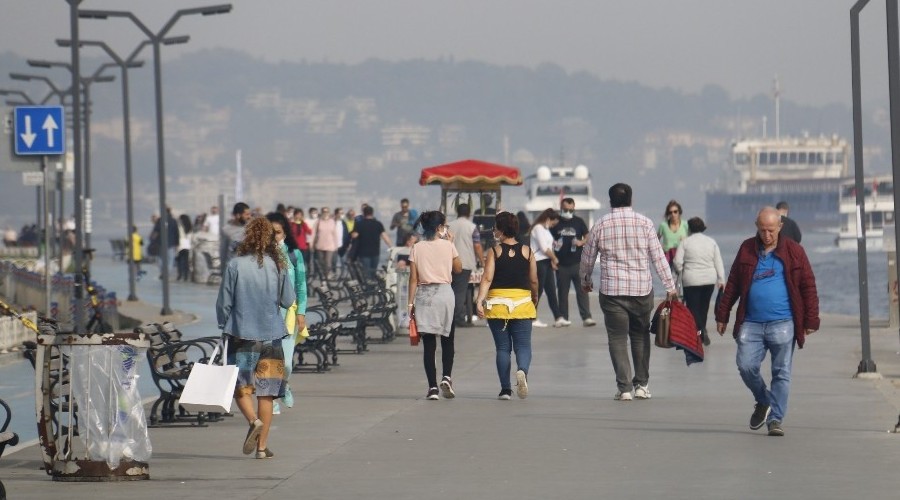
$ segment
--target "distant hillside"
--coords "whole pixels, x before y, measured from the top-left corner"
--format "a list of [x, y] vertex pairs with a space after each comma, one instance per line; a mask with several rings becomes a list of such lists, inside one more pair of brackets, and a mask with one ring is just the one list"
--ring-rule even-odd
[[[316, 63], [268, 63], [234, 51], [216, 50], [193, 53], [163, 64], [168, 176], [208, 176], [213, 180], [234, 166], [234, 151], [241, 148], [249, 176], [328, 173], [358, 178], [361, 198], [389, 200], [405, 196], [426, 207], [436, 191], [417, 187], [420, 167], [470, 157], [514, 164], [530, 175], [539, 164], [580, 163], [590, 166], [598, 193], [617, 180], [634, 183], [637, 207], [655, 216], [670, 197], [682, 200], [688, 212], [703, 213], [702, 187], [714, 183], [726, 160], [729, 141], [740, 135], [760, 135], [762, 116], [769, 116], [768, 131], [774, 134], [773, 101], [763, 93], [749, 100], [733, 100], [720, 87], [710, 86], [695, 94], [653, 89], [635, 83], [610, 81], [585, 73], [569, 73], [550, 63], [533, 69], [453, 60], [416, 60], [396, 63], [374, 60], [355, 65]], [[119, 82], [94, 86], [94, 162], [95, 192], [119, 199], [123, 188]], [[132, 104], [137, 192], [150, 198], [156, 194], [153, 74], [146, 68], [132, 72]], [[837, 134], [851, 139], [850, 110], [840, 106], [816, 108], [795, 105], [787, 95], [782, 104], [781, 134]], [[34, 209], [33, 190], [22, 190], [17, 177], [0, 173], [0, 214], [30, 219]], [[873, 166], [887, 157], [887, 128], [877, 106], [867, 112], [867, 150]], [[28, 70], [24, 61], [8, 53], [0, 53], [1, 72]], [[173, 205], [193, 208], [189, 194], [170, 186]], [[95, 68], [101, 60], [85, 58], [84, 67]], [[141, 222], [152, 209], [140, 206]], [[761, 92], [768, 87], [768, 78], [760, 78]], [[45, 90], [35, 85], [33, 93], [42, 96]], [[263, 205], [272, 200], [252, 200]]]

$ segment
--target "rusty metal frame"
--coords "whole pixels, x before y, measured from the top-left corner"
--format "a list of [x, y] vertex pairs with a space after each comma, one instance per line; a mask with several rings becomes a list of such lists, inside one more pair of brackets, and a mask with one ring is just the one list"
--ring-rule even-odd
[[[73, 457], [71, 421], [67, 436], [62, 436], [62, 423], [58, 421], [56, 430], [60, 435], [55, 435], [53, 427], [52, 401], [54, 397], [53, 390], [52, 361], [54, 348], [59, 353], [58, 377], [61, 383], [65, 372], [63, 347], [75, 348], [102, 345], [128, 345], [138, 348], [148, 348], [150, 344], [149, 338], [145, 333], [118, 333], [76, 334], [72, 333], [46, 334], [38, 334], [37, 339], [35, 380], [36, 388], [36, 412], [39, 441], [45, 471], [56, 481], [123, 481], [149, 479], [149, 463], [123, 459], [117, 468], [110, 468], [106, 462]], [[69, 407], [70, 416], [74, 408]], [[60, 447], [60, 437], [64, 440]]]

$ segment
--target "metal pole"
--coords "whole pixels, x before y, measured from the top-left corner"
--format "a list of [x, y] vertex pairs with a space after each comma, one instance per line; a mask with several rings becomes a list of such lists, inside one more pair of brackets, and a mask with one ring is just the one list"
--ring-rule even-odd
[[64, 215], [65, 199], [65, 156], [62, 163], [62, 170], [57, 172], [57, 187], [59, 191], [59, 203], [57, 220], [59, 221], [59, 227], [56, 231], [57, 235], [58, 263], [58, 271], [60, 274], [64, 274], [65, 270], [63, 266], [63, 239], [65, 219]]
[[862, 359], [859, 364], [857, 373], [877, 372], [875, 364], [871, 357], [868, 288], [866, 242], [865, 235], [865, 198], [863, 174], [864, 169], [861, 99], [860, 52], [859, 15], [869, 0], [859, 0], [851, 9], [850, 13], [851, 21], [851, 61], [853, 112], [855, 183], [857, 214], [858, 212], [857, 242], [860, 314], [862, 353]]
[[51, 254], [50, 250], [52, 218], [50, 214], [50, 185], [51, 181], [50, 172], [46, 155], [42, 157], [43, 185], [44, 195], [43, 199], [44, 205], [44, 238], [45, 242], [44, 249], [44, 269], [45, 291], [45, 305], [44, 315], [48, 317], [51, 315], [52, 276], [50, 272], [50, 268]]
[[[84, 143], [82, 169], [83, 176], [84, 210], [83, 228], [84, 230], [84, 247], [91, 248], [92, 219], [91, 176], [92, 165], [91, 162], [91, 103], [90, 92], [91, 84], [93, 83], [91, 79], [82, 79], [83, 94], [84, 102], [84, 130], [83, 139]], [[90, 259], [84, 264], [90, 267]]]
[[154, 62], [157, 134], [158, 175], [160, 203], [160, 255], [163, 261], [161, 265], [163, 304], [160, 315], [171, 315], [172, 311], [169, 302], [169, 264], [167, 256], [169, 255], [168, 238], [168, 221], [169, 217], [166, 204], [166, 189], [164, 147], [164, 134], [162, 92], [161, 61], [160, 50], [161, 36], [157, 36], [152, 39]]
[[78, 17], [78, 7], [82, 0], [66, 0], [70, 6], [70, 26], [72, 45], [71, 49], [72, 69], [73, 126], [74, 164], [75, 168], [74, 189], [74, 194], [76, 233], [76, 246], [74, 255], [75, 269], [74, 326], [76, 334], [83, 334], [85, 330], [83, 302], [83, 247], [81, 226], [82, 222], [81, 145], [81, 111], [80, 72]]
[[[897, 0], [886, 0], [888, 57], [891, 137], [892, 171], [895, 186], [900, 176], [900, 73], [900, 32], [898, 32], [898, 7]], [[895, 205], [894, 214], [896, 220], [897, 203], [900, 199], [900, 194], [897, 189], [893, 189], [893, 196]], [[900, 234], [895, 230], [895, 244], [900, 243]]]
[[130, 108], [127, 64], [120, 64], [122, 78], [123, 110], [123, 125], [125, 156], [127, 231], [127, 243], [126, 250], [128, 257], [129, 293], [127, 301], [137, 301], [136, 288], [136, 268], [132, 255], [133, 243], [133, 233], [134, 221], [133, 204], [131, 134], [130, 129]]

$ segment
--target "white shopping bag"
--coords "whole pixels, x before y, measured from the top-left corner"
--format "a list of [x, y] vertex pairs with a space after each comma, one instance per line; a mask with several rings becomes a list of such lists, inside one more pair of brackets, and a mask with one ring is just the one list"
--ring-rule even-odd
[[224, 365], [216, 365], [212, 364], [222, 344], [217, 345], [209, 359], [210, 364], [194, 363], [178, 403], [189, 412], [229, 413], [234, 394], [239, 368], [235, 365], [227, 365], [227, 339], [225, 341], [222, 359]]

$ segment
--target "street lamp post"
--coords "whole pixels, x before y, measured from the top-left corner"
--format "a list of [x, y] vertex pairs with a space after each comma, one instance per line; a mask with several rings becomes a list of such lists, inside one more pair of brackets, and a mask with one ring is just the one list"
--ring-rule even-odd
[[[82, 169], [83, 173], [84, 211], [83, 217], [84, 247], [91, 248], [92, 220], [92, 174], [91, 151], [91, 135], [90, 131], [91, 113], [90, 108], [92, 104], [90, 97], [90, 89], [93, 83], [110, 82], [115, 78], [111, 76], [103, 76], [102, 74], [107, 68], [114, 67], [115, 63], [104, 63], [98, 67], [91, 76], [80, 78], [83, 95], [84, 133], [83, 139], [84, 143]], [[27, 62], [31, 67], [47, 68], [60, 67], [72, 72], [72, 67], [71, 63], [29, 59]]]
[[[115, 62], [120, 69], [121, 75], [123, 110], [123, 136], [125, 156], [126, 211], [127, 225], [126, 252], [128, 265], [129, 283], [129, 295], [127, 301], [137, 301], [136, 288], [136, 271], [132, 253], [133, 244], [132, 237], [132, 229], [134, 225], [133, 200], [132, 160], [130, 122], [130, 109], [128, 68], [138, 68], [143, 66], [143, 61], [134, 61], [138, 54], [150, 41], [143, 42], [124, 60], [103, 41], [81, 41], [80, 46], [96, 46], [102, 48]], [[70, 40], [57, 40], [59, 46], [68, 47], [72, 44]]]
[[[184, 9], [178, 10], [164, 25], [157, 34], [153, 32], [130, 11], [82, 10], [78, 13], [78, 17], [96, 19], [106, 19], [110, 17], [122, 17], [130, 19], [145, 35], [153, 47], [156, 112], [158, 168], [160, 203], [160, 253], [163, 260], [161, 267], [162, 274], [163, 305], [161, 315], [171, 315], [172, 311], [169, 304], [168, 261], [165, 257], [168, 253], [168, 213], [166, 204], [163, 107], [162, 102], [162, 86], [160, 49], [166, 35], [180, 18], [186, 15], [199, 14], [203, 16], [227, 13], [233, 9], [231, 3], [212, 6]], [[73, 36], [73, 42], [78, 40]]]

